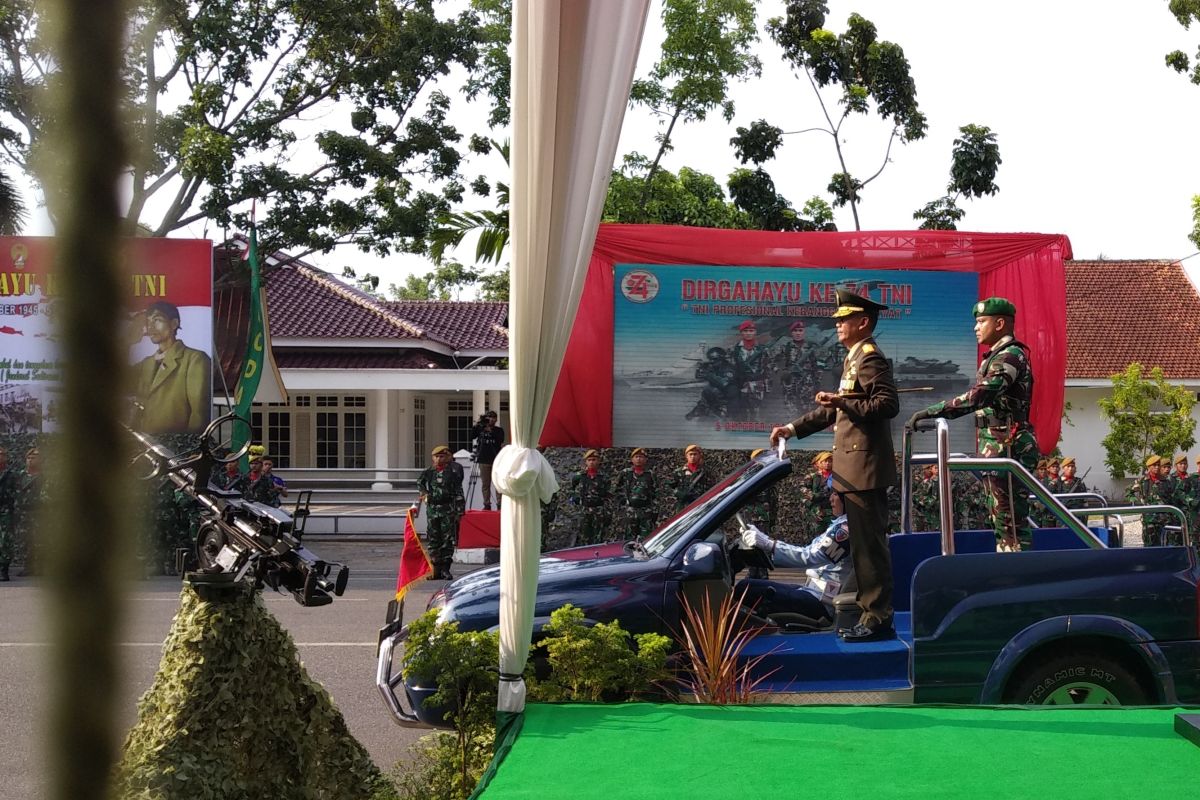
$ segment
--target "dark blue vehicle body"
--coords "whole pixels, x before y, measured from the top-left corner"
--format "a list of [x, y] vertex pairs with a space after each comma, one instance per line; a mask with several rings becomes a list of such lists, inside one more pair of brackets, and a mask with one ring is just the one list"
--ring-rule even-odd
[[[766, 628], [749, 644], [745, 657], [763, 656], [757, 666], [767, 702], [899, 702], [950, 703], [1059, 702], [1072, 687], [1100, 687], [1108, 702], [1200, 704], [1200, 568], [1192, 547], [1089, 549], [1067, 530], [1036, 530], [1033, 551], [996, 554], [992, 531], [957, 531], [955, 555], [941, 555], [940, 533], [895, 534], [890, 539], [894, 563], [897, 639], [847, 646], [831, 631], [802, 633]], [[790, 462], [768, 452], [736, 471], [647, 540], [645, 553], [618, 543], [554, 552], [541, 559], [535, 613], [534, 640], [552, 611], [567, 603], [580, 607], [592, 622], [619, 620], [628, 631], [671, 634], [679, 628], [683, 584], [690, 580], [731, 581], [727, 561], [722, 574], [699, 575], [685, 564], [685, 554], [697, 543], [725, 544], [724, 524], [753, 497], [790, 473]], [[430, 602], [444, 620], [456, 620], [462, 630], [494, 628], [498, 623], [499, 568], [475, 572], [443, 588]], [[405, 684], [409, 701], [423, 721], [437, 723], [420, 705], [433, 689]]]

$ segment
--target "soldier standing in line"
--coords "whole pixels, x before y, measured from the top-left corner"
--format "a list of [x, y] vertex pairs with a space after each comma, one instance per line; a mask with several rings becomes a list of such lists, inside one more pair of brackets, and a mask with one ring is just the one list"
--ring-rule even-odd
[[1039, 459], [1036, 463], [1034, 471], [1034, 474], [1038, 481], [1044, 484], [1047, 477], [1047, 459]]
[[1188, 521], [1190, 529], [1200, 499], [1200, 488], [1193, 477], [1189, 475], [1187, 470], [1188, 458], [1186, 454], [1181, 454], [1176, 457], [1175, 464], [1175, 471], [1172, 475], [1172, 504], [1181, 509]]
[[[778, 501], [778, 490], [780, 483], [776, 482], [764, 492], [757, 495], [743, 507], [743, 513], [748, 522], [768, 534], [775, 535]], [[750, 566], [747, 570], [747, 577], [751, 579], [769, 579], [769, 569], [759, 566]], [[752, 461], [766, 450], [760, 447], [749, 454]]]
[[16, 484], [14, 472], [8, 468], [7, 451], [0, 447], [0, 582], [10, 581], [10, 568], [15, 549], [14, 507]]
[[458, 534], [459, 510], [462, 506], [462, 472], [450, 468], [451, 454], [447, 445], [439, 445], [432, 450], [433, 466], [425, 469], [418, 478], [420, 500], [426, 508], [429, 557], [434, 570], [430, 576], [430, 580], [452, 580], [451, 567]]
[[1047, 474], [1045, 484], [1052, 493], [1059, 493], [1061, 490], [1060, 463], [1057, 458], [1052, 458], [1047, 461], [1046, 470]]
[[658, 497], [657, 479], [653, 473], [646, 469], [647, 457], [643, 448], [633, 448], [631, 455], [631, 467], [623, 470], [618, 476], [616, 484], [616, 495], [624, 507], [625, 523], [625, 534], [628, 539], [642, 540], [652, 531], [657, 520], [655, 508]]
[[1061, 493], [1066, 494], [1083, 493], [1088, 491], [1084, 482], [1076, 476], [1076, 463], [1074, 457], [1064, 457], [1060, 464], [1060, 483]]
[[[1150, 455], [1145, 462], [1146, 472], [1135, 481], [1126, 494], [1126, 501], [1131, 505], [1156, 505], [1169, 502], [1165, 493], [1167, 488], [1161, 478], [1159, 466], [1162, 460], [1159, 455]], [[1163, 527], [1168, 520], [1161, 514], [1144, 514], [1142, 518], [1143, 522], [1143, 543], [1149, 546], [1166, 544]]]
[[937, 531], [941, 530], [939, 498], [936, 476], [936, 465], [928, 464], [918, 471], [912, 485], [912, 523], [914, 531]]
[[747, 419], [751, 418], [761, 406], [767, 390], [767, 370], [770, 358], [769, 348], [757, 342], [757, 328], [753, 320], [745, 320], [739, 327], [740, 341], [731, 348], [732, 360], [736, 371], [741, 401], [741, 417]]
[[814, 471], [808, 478], [809, 488], [808, 500], [810, 513], [813, 519], [811, 530], [816, 531], [824, 531], [833, 519], [829, 498], [832, 493], [832, 479], [833, 455], [827, 451], [821, 451], [813, 460]]
[[[1055, 458], [1047, 458], [1045, 462], [1045, 471], [1041, 482], [1051, 494], [1058, 494], [1060, 485], [1059, 476], [1059, 461]], [[1039, 501], [1034, 508], [1033, 515], [1035, 521], [1039, 527], [1056, 527], [1063, 524], [1050, 509]]]
[[280, 503], [279, 496], [279, 490], [268, 474], [263, 471], [263, 460], [260, 456], [250, 461], [250, 469], [247, 479], [248, 486], [244, 494], [245, 499], [275, 507], [279, 507]]
[[689, 444], [684, 451], [686, 461], [684, 465], [675, 469], [672, 475], [671, 489], [676, 502], [676, 510], [681, 510], [692, 503], [714, 485], [715, 477], [704, 467], [704, 455], [702, 450], [697, 444]]
[[[962, 395], [932, 405], [914, 414], [907, 424], [911, 430], [921, 419], [941, 417], [952, 419], [974, 412], [981, 457], [987, 458], [1009, 457], [1032, 470], [1038, 463], [1037, 443], [1029, 418], [1034, 382], [1028, 347], [1013, 337], [1016, 309], [1008, 299], [993, 297], [977, 303], [973, 308], [977, 341], [990, 348], [978, 368], [975, 385]], [[1026, 490], [1008, 474], [990, 473], [985, 478], [989, 499], [989, 509], [1000, 552], [1019, 552], [1022, 540], [1029, 541], [1032, 533], [1028, 522], [1029, 502]]]
[[248, 486], [248, 482], [245, 475], [241, 472], [237, 460], [226, 462], [224, 472], [215, 472], [210, 479], [210, 484], [215, 486], [219, 489], [244, 494]]
[[36, 575], [36, 551], [38, 547], [34, 526], [44, 495], [44, 482], [41, 470], [39, 447], [35, 446], [28, 449], [25, 455], [25, 473], [17, 478], [14, 499], [14, 527], [18, 549], [23, 550], [24, 564], [20, 577]]
[[582, 507], [582, 517], [579, 533], [579, 540], [571, 544], [589, 545], [606, 541], [610, 520], [607, 503], [611, 496], [610, 477], [600, 470], [600, 454], [594, 449], [590, 449], [584, 453], [585, 469], [576, 473], [572, 478], [570, 488], [570, 503]]

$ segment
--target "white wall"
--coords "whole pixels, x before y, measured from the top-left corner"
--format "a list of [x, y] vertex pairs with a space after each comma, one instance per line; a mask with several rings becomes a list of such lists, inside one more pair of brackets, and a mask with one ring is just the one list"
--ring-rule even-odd
[[[1119, 481], [1111, 479], [1104, 461], [1105, 453], [1102, 441], [1109, 431], [1108, 425], [1101, 417], [1097, 401], [1111, 394], [1111, 390], [1106, 388], [1090, 388], [1067, 386], [1065, 399], [1073, 406], [1068, 413], [1073, 425], [1064, 425], [1060, 448], [1065, 456], [1075, 456], [1077, 465], [1077, 474], [1082, 477], [1086, 471], [1091, 469], [1084, 481], [1088, 486], [1115, 498], [1122, 498], [1132, 479], [1128, 477]], [[1200, 451], [1199, 445], [1189, 455], [1189, 470], [1195, 472], [1195, 460]], [[1193, 419], [1197, 421], [1200, 435], [1200, 402], [1193, 409]], [[1195, 392], [1196, 387], [1188, 386]]]

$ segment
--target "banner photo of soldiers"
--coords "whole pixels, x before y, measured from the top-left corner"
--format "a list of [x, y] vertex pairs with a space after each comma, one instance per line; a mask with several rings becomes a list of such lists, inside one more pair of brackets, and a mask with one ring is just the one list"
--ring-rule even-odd
[[[685, 441], [716, 448], [740, 448], [763, 442], [771, 429], [813, 408], [816, 391], [837, 391], [846, 350], [838, 342], [832, 317], [836, 289], [845, 288], [888, 306], [876, 328], [876, 342], [892, 364], [898, 389], [929, 389], [903, 393], [892, 434], [898, 444], [904, 422], [915, 410], [965, 391], [973, 382], [978, 352], [970, 309], [978, 297], [978, 275], [955, 272], [616, 264], [615, 269], [614, 326], [613, 445], [671, 447]], [[974, 451], [974, 432], [969, 421], [952, 423], [952, 446], [959, 451]], [[805, 448], [826, 449], [833, 445], [831, 430], [806, 438]]]
[[[148, 433], [201, 432], [211, 419], [212, 309], [212, 242], [205, 240], [130, 238], [125, 245], [126, 287], [126, 332], [131, 368], [131, 422]], [[56, 401], [63, 367], [56, 338], [55, 314], [62, 287], [54, 268], [54, 239], [43, 237], [0, 237], [0, 433], [55, 432], [57, 423]]]

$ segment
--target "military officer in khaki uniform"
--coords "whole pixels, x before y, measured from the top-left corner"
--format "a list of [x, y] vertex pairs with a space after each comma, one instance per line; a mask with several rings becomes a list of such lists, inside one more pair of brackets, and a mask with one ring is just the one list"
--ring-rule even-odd
[[857, 601], [862, 613], [857, 625], [838, 631], [846, 642], [863, 642], [894, 637], [892, 597], [893, 587], [890, 553], [886, 535], [888, 521], [887, 490], [898, 479], [889, 421], [899, 412], [899, 401], [890, 365], [872, 338], [880, 311], [887, 307], [844, 290], [837, 290], [837, 308], [833, 315], [839, 342], [848, 349], [838, 393], [818, 392], [815, 399], [818, 407], [784, 426], [773, 428], [770, 438], [773, 445], [781, 438], [804, 437], [833, 425], [833, 490], [844, 495], [854, 569], [858, 579]]

